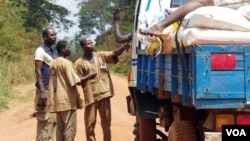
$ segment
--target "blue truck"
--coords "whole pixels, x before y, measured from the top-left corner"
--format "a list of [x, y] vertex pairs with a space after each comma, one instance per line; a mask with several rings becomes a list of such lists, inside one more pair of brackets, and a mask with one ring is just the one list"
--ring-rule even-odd
[[[161, 54], [156, 57], [147, 54], [138, 36], [134, 36], [132, 42], [131, 69], [129, 76], [129, 85], [130, 94], [127, 98], [128, 106], [128, 112], [136, 117], [135, 131], [136, 141], [154, 141], [158, 140], [165, 141], [222, 141], [222, 125], [235, 125], [250, 124], [250, 55], [250, 44], [242, 45], [236, 45], [232, 44], [224, 45], [193, 45], [186, 47], [178, 48], [166, 54]], [[137, 4], [135, 10], [134, 33], [138, 32], [138, 18], [142, 12], [152, 3], [162, 4], [162, 7], [179, 7], [188, 0], [162, 0], [161, 2], [154, 0], [137, 0]]]

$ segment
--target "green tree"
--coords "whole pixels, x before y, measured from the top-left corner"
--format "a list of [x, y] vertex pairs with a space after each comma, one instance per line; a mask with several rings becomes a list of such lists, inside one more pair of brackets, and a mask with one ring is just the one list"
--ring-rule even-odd
[[112, 15], [111, 16], [112, 8], [112, 2], [104, 0], [86, 0], [88, 1], [83, 1], [81, 4], [79, 14], [79, 26], [81, 30], [80, 34], [86, 35], [99, 34], [106, 31], [106, 26], [109, 24], [111, 24], [111, 21], [109, 20]]
[[[97, 39], [96, 37], [96, 42], [97, 44], [101, 44], [104, 40], [105, 36], [109, 35], [108, 34], [108, 29], [109, 31], [111, 26], [112, 28], [113, 16], [113, 11], [115, 7], [119, 7], [123, 9], [125, 11], [132, 11], [132, 14], [128, 15], [128, 16], [132, 17], [136, 0], [113, 0], [109, 1], [105, 0], [80, 0], [82, 1], [79, 6], [80, 10], [78, 14], [79, 18], [79, 21], [80, 35], [84, 35], [89, 36], [94, 35], [98, 35]], [[133, 18], [128, 18], [123, 20], [130, 24], [126, 25], [132, 30], [131, 26], [133, 22]]]
[[40, 31], [46, 26], [50, 24], [59, 29], [61, 29], [65, 31], [68, 31], [69, 27], [72, 27], [74, 23], [71, 21], [65, 18], [66, 16], [70, 14], [70, 11], [69, 11], [65, 8], [61, 6], [54, 4], [55, 0], [27, 0], [26, 3], [26, 5], [27, 11], [23, 13], [23, 18], [26, 19], [24, 25], [28, 31], [32, 30], [34, 28]]
[[26, 35], [23, 29], [24, 29], [22, 25], [23, 21], [23, 20], [20, 15], [21, 12], [25, 10], [25, 8], [20, 6], [16, 5], [19, 4], [14, 1], [4, 0], [0, 3], [0, 36], [1, 34], [0, 43], [0, 52], [1, 60], [12, 61], [17, 61], [21, 60], [23, 54], [26, 53], [25, 45], [27, 36]]

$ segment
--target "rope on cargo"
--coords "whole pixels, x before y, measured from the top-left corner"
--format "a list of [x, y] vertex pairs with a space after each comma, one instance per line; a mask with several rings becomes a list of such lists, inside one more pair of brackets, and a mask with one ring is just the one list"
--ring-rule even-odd
[[[187, 59], [184, 47], [182, 42], [181, 40], [182, 46], [180, 46], [178, 39], [178, 32], [180, 28], [180, 27], [179, 25], [178, 27], [175, 34], [175, 41], [178, 54], [179, 59], [181, 63], [181, 65], [184, 71], [183, 72], [186, 77], [188, 75], [188, 71], [186, 57]], [[180, 25], [181, 25], [182, 21], [182, 19], [179, 24]]]

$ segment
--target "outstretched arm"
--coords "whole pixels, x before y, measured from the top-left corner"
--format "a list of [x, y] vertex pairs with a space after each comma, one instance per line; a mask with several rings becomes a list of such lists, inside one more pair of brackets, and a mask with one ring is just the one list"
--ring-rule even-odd
[[114, 56], [117, 57], [121, 55], [124, 51], [129, 49], [130, 47], [129, 43], [128, 42], [122, 45], [117, 49], [113, 51]]
[[113, 11], [113, 16], [115, 29], [115, 33], [116, 41], [119, 43], [124, 43], [132, 40], [132, 35], [133, 37], [132, 33], [131, 33], [124, 35], [121, 34], [120, 31], [119, 27], [120, 21], [121, 12], [119, 8], [115, 8], [114, 13]]

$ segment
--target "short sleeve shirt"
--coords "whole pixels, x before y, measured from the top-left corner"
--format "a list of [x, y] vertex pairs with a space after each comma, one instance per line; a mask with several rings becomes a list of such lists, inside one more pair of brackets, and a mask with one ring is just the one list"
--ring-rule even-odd
[[[43, 62], [42, 68], [41, 70], [42, 76], [44, 87], [47, 91], [48, 90], [49, 84], [49, 74], [50, 64], [51, 62], [54, 58], [53, 49], [49, 47], [48, 47], [44, 44], [43, 44], [37, 48], [34, 55], [34, 60], [38, 60]], [[37, 81], [35, 85], [39, 88], [38, 82]]]
[[76, 84], [80, 82], [80, 78], [77, 74], [74, 67], [74, 64], [70, 61], [62, 57], [57, 57], [56, 59], [51, 62], [50, 69], [50, 77], [48, 103], [49, 108], [50, 112], [67, 111], [65, 110], [77, 109], [77, 93], [78, 95]]
[[109, 62], [113, 64], [118, 62], [118, 58], [113, 55], [113, 52], [106, 51], [102, 51], [100, 52], [94, 53], [93, 58], [94, 56], [94, 61], [92, 62], [87, 59], [83, 57], [78, 59], [75, 63], [76, 70], [78, 75], [81, 77], [83, 77], [87, 75], [91, 72], [96, 72], [97, 74], [95, 78], [88, 80], [83, 84], [82, 85], [84, 95], [85, 105], [86, 106], [96, 101], [98, 101], [105, 98], [112, 97], [114, 94], [113, 90], [113, 86], [108, 67]]

